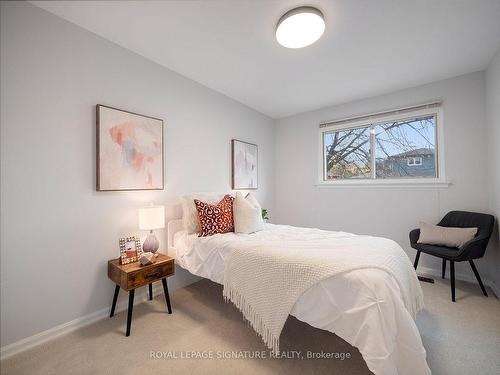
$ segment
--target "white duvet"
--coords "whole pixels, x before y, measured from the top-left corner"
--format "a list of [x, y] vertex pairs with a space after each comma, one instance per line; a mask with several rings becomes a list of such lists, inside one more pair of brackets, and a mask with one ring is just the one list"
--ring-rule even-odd
[[[426, 353], [413, 318], [405, 307], [398, 284], [389, 273], [378, 269], [362, 269], [348, 272], [323, 280], [307, 290], [296, 302], [291, 312], [296, 318], [315, 327], [332, 332], [359, 349], [369, 368], [374, 374], [430, 374], [430, 370], [426, 362]], [[178, 232], [174, 237], [174, 246], [178, 264], [192, 273], [221, 284], [223, 283], [225, 263], [235, 249], [255, 243], [271, 243], [277, 241], [304, 241], [321, 238], [322, 235], [347, 235], [341, 232], [327, 232], [316, 229], [267, 224], [265, 230], [252, 234], [238, 234], [230, 233], [200, 238], [195, 234], [188, 235], [185, 231]], [[411, 297], [417, 299], [422, 297], [416, 294]], [[371, 237], [364, 236], [368, 242]]]

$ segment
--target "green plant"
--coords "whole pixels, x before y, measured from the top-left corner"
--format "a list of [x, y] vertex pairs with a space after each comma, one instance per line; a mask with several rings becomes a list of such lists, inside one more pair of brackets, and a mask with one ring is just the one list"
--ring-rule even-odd
[[262, 216], [263, 220], [269, 220], [268, 211], [267, 209], [263, 208], [262, 209]]

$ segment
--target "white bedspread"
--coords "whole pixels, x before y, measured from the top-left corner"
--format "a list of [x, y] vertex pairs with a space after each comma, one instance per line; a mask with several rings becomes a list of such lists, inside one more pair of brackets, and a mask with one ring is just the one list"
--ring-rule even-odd
[[[347, 272], [324, 280], [307, 289], [290, 312], [298, 319], [318, 328], [333, 332], [359, 349], [370, 370], [376, 374], [431, 374], [425, 359], [425, 353], [418, 330], [409, 312], [405, 307], [398, 284], [389, 273], [375, 269], [364, 269]], [[265, 230], [251, 235], [237, 235], [233, 233], [200, 238], [195, 235], [188, 235], [184, 232], [177, 233], [174, 240], [178, 264], [196, 275], [210, 279], [215, 282], [223, 284], [225, 262], [234, 250], [255, 242], [269, 243], [275, 241], [302, 241], [320, 236], [325, 233], [332, 235], [332, 232], [326, 232], [315, 229], [290, 227], [267, 224]], [[341, 236], [347, 234], [340, 232], [333, 232]], [[411, 297], [418, 300], [418, 294]]]

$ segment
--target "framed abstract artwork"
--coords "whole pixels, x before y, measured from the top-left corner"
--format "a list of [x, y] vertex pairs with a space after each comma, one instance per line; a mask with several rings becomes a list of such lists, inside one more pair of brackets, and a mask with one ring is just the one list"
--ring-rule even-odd
[[163, 120], [126, 111], [102, 105], [96, 105], [96, 138], [97, 142], [96, 151], [96, 191], [164, 190]]
[[250, 190], [258, 188], [258, 146], [250, 143], [234, 139], [232, 141], [232, 189], [237, 190]]

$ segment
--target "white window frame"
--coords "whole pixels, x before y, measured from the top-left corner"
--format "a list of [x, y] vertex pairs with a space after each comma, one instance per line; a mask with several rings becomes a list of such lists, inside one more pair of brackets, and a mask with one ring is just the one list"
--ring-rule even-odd
[[[318, 159], [318, 182], [316, 186], [320, 187], [363, 186], [400, 187], [448, 187], [451, 183], [445, 179], [445, 162], [444, 155], [445, 151], [443, 139], [444, 130], [442, 107], [431, 108], [417, 109], [413, 111], [407, 111], [403, 114], [399, 113], [389, 114], [385, 116], [377, 116], [376, 120], [365, 119], [358, 121], [346, 121], [339, 125], [324, 126], [319, 128]], [[372, 167], [372, 177], [364, 179], [348, 179], [326, 180], [326, 167], [324, 159], [324, 139], [323, 134], [326, 132], [339, 131], [353, 128], [368, 127], [392, 121], [399, 121], [415, 117], [424, 117], [426, 116], [435, 116], [436, 136], [436, 161], [437, 177], [433, 178], [423, 177], [425, 178], [398, 178], [376, 179], [374, 164]], [[376, 159], [372, 158], [372, 165]], [[374, 145], [371, 145], [372, 150]]]
[[[423, 164], [423, 160], [422, 157], [418, 157], [418, 156], [416, 157], [408, 157], [407, 162], [407, 166], [420, 166]], [[418, 160], [418, 164], [417, 162]]]

